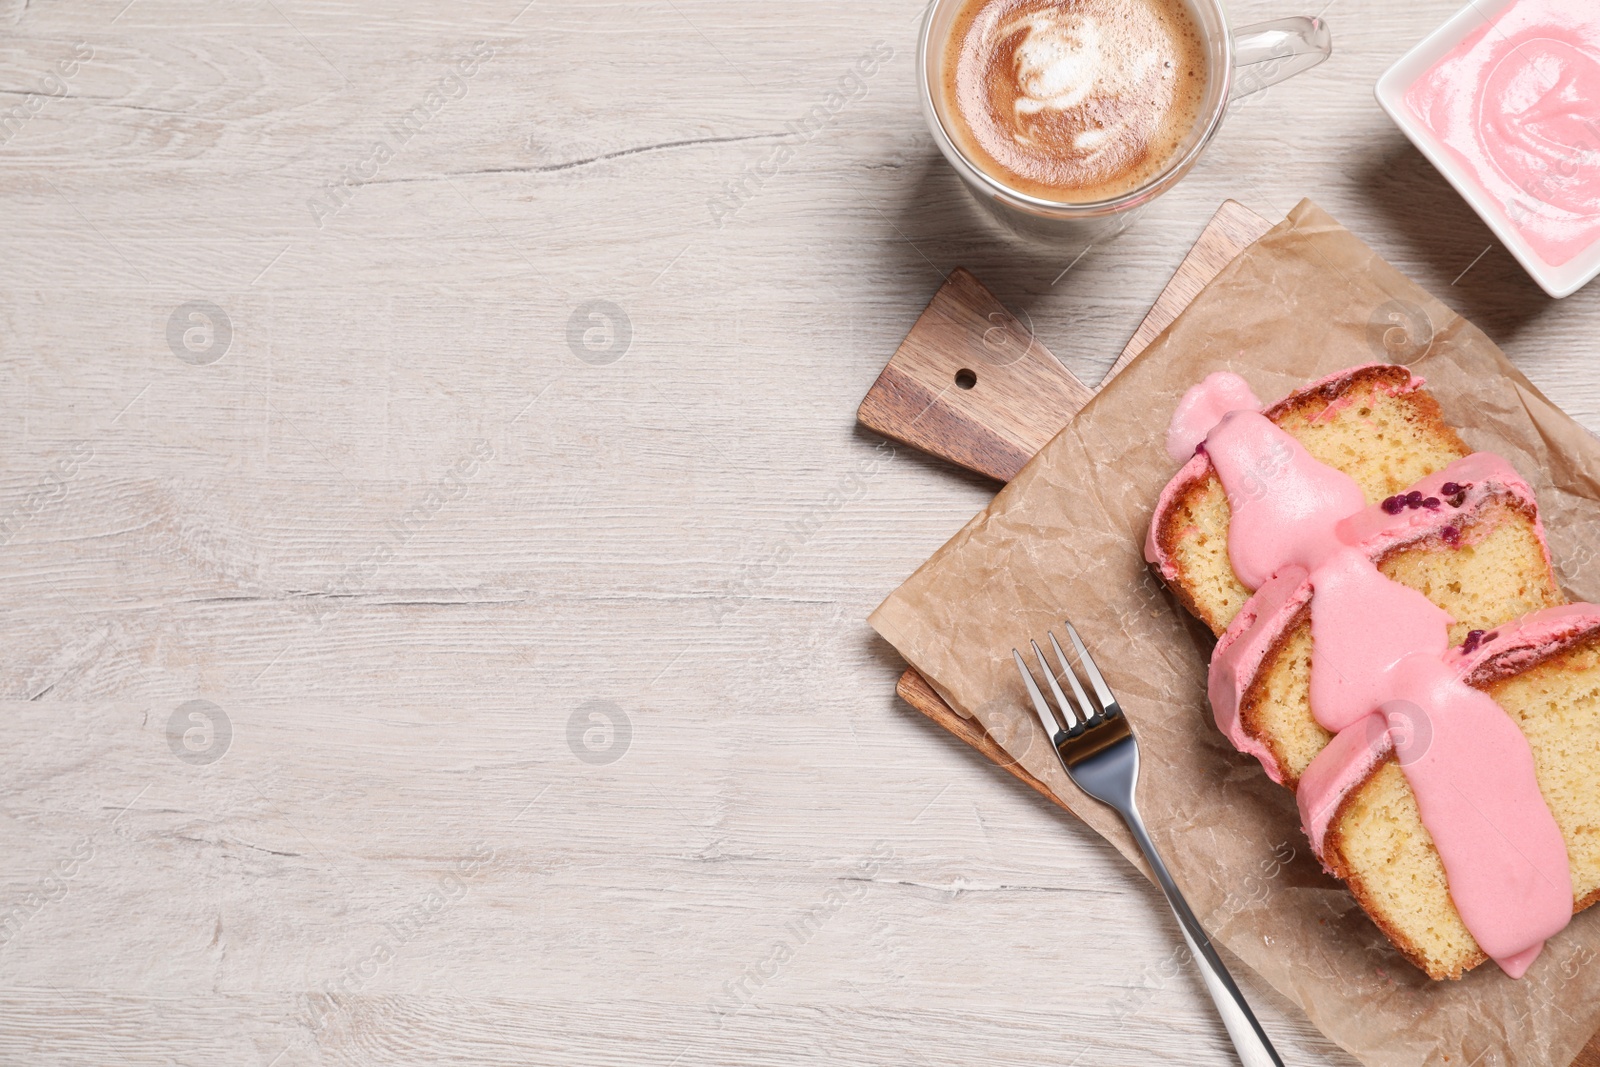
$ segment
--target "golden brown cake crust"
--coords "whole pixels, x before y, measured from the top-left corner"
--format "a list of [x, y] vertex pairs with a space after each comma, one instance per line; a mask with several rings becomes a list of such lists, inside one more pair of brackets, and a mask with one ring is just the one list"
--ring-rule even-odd
[[[1194, 598], [1187, 584], [1180, 580], [1165, 583], [1166, 587], [1171, 591], [1185, 611], [1207, 625], [1215, 636], [1220, 636], [1226, 628], [1226, 621], [1215, 620]], [[1163, 553], [1170, 557], [1175, 553], [1175, 546], [1179, 536], [1179, 529], [1175, 522], [1168, 521], [1156, 535]], [[1182, 503], [1169, 512], [1168, 519], [1175, 519], [1189, 504], [1190, 493], [1186, 490]], [[1195, 484], [1196, 489], [1204, 488], [1204, 481]], [[1212, 474], [1208, 478], [1214, 479], [1216, 475]]]
[[1490, 659], [1471, 672], [1466, 679], [1468, 684], [1481, 690], [1486, 690], [1497, 682], [1530, 671], [1555, 659], [1576, 654], [1590, 648], [1600, 648], [1600, 627], [1575, 632], [1540, 649], [1530, 657], [1518, 659], [1509, 663], [1500, 659]]
[[[1417, 945], [1400, 929], [1386, 919], [1381, 906], [1362, 879], [1360, 871], [1347, 862], [1343, 848], [1345, 823], [1360, 795], [1386, 767], [1396, 762], [1392, 753], [1377, 764], [1341, 800], [1325, 834], [1323, 862], [1333, 874], [1343, 880], [1364, 911], [1407, 960], [1434, 980], [1457, 979], [1489, 958], [1480, 950], [1471, 957], [1458, 960], [1456, 966], [1446, 969], [1431, 967]], [[1600, 649], [1600, 628], [1591, 628], [1552, 644], [1532, 658], [1518, 660], [1512, 668], [1494, 670], [1492, 660], [1489, 669], [1480, 669], [1468, 678], [1469, 684], [1484, 692], [1497, 682], [1530, 671], [1563, 657], [1574, 656], [1589, 649]], [[1575, 915], [1600, 902], [1600, 885], [1575, 900], [1573, 910]]]
[[1358, 870], [1346, 861], [1343, 850], [1345, 820], [1360, 794], [1386, 766], [1395, 764], [1394, 756], [1390, 755], [1376, 764], [1340, 801], [1324, 838], [1323, 864], [1343, 882], [1366, 914], [1394, 946], [1409, 962], [1434, 980], [1458, 980], [1467, 971], [1486, 961], [1488, 957], [1480, 951], [1469, 961], [1461, 961], [1457, 967], [1445, 971], [1432, 967], [1417, 944], [1400, 928], [1388, 921], [1379, 902], [1365, 883]]
[[[1189, 482], [1176, 496], [1172, 506], [1159, 516], [1154, 538], [1163, 559], [1178, 559], [1178, 545], [1185, 528], [1180, 520], [1196, 505], [1203, 494], [1220, 490], [1220, 482], [1208, 458], [1203, 474]], [[1204, 622], [1218, 637], [1226, 629], [1227, 621], [1215, 619], [1195, 599], [1180, 567], [1177, 579], [1164, 582], [1187, 612]], [[1161, 569], [1152, 563], [1159, 578]], [[1223, 508], [1228, 506], [1224, 497]]]
[[1465, 454], [1466, 448], [1452, 428], [1446, 424], [1437, 403], [1430, 394], [1420, 390], [1421, 380], [1415, 378], [1405, 366], [1398, 364], [1372, 364], [1355, 368], [1344, 374], [1328, 378], [1309, 387], [1295, 392], [1263, 410], [1263, 414], [1275, 423], [1292, 414], [1306, 414], [1312, 419], [1329, 406], [1357, 388], [1368, 385], [1396, 392], [1418, 389], [1419, 414], [1443, 435], [1454, 439]]
[[1294, 792], [1298, 785], [1298, 776], [1293, 773], [1275, 732], [1267, 728], [1261, 717], [1261, 708], [1265, 695], [1265, 680], [1275, 672], [1280, 658], [1299, 629], [1310, 623], [1310, 605], [1308, 601], [1294, 616], [1274, 640], [1263, 658], [1254, 678], [1250, 682], [1240, 703], [1240, 723], [1245, 732], [1263, 744], [1271, 753], [1283, 777], [1283, 785]]

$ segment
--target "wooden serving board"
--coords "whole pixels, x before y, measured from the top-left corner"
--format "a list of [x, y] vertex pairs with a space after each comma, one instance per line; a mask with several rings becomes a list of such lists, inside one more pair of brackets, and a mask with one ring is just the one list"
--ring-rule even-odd
[[[865, 397], [857, 413], [860, 423], [886, 436], [1002, 482], [1007, 482], [1095, 395], [969, 272], [957, 267], [946, 279]], [[1225, 265], [1272, 227], [1272, 223], [1230, 199], [1219, 208], [1097, 388], [1102, 387], [1161, 333]], [[1069, 810], [1047, 786], [1014, 761], [979, 723], [952, 709], [913, 667], [898, 680], [897, 693], [910, 705], [1063, 810]], [[1571, 1067], [1600, 1067], [1600, 1037], [1597, 1033]]]
[[[957, 267], [938, 290], [861, 403], [857, 421], [886, 436], [1002, 482], [1008, 481], [1095, 395], [969, 272]], [[1102, 387], [1153, 340], [1227, 263], [1272, 227], [1270, 222], [1230, 199], [1219, 208], [1102, 381]], [[978, 723], [954, 711], [913, 668], [906, 669], [896, 688], [903, 699], [1053, 802], [1062, 804], [1046, 786], [1009, 758]]]

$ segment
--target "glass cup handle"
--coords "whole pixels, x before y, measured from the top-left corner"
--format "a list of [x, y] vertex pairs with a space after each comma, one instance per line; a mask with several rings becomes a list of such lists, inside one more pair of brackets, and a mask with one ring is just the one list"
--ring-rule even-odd
[[1237, 100], [1320, 64], [1332, 53], [1332, 38], [1326, 22], [1316, 17], [1292, 17], [1248, 26], [1234, 33], [1235, 71], [1230, 99]]

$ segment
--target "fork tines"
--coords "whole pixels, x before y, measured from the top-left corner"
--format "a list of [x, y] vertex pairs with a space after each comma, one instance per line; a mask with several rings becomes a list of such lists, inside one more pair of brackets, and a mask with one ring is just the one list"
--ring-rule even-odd
[[1019, 651], [1013, 648], [1013, 656], [1041, 723], [1052, 740], [1062, 731], [1069, 737], [1075, 737], [1120, 715], [1121, 709], [1077, 632], [1070, 622], [1065, 622], [1067, 630], [1096, 699], [1090, 699], [1052, 630], [1046, 634], [1060, 667], [1060, 673], [1069, 683], [1073, 699], [1069, 699], [1057, 681], [1057, 671], [1051, 667], [1036, 640], [1030, 643], [1051, 694], [1055, 699], [1053, 704], [1040, 689]]

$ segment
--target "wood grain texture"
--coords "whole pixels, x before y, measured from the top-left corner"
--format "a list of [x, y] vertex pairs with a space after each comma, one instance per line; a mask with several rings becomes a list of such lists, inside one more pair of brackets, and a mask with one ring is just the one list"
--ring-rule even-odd
[[908, 668], [897, 682], [897, 694], [909, 704], [980, 753], [987, 759], [1070, 815], [1072, 811], [1043, 783], [1014, 760], [987, 732], [981, 724], [956, 712], [940, 697], [917, 671]]
[[[0, 1062], [32, 1065], [597, 1064], [1228, 1065], [1234, 1059], [1197, 977], [1177, 966], [1165, 904], [1121, 858], [1030, 790], [1012, 788], [893, 694], [902, 665], [861, 621], [879, 600], [988, 501], [994, 485], [858, 429], [853, 411], [947, 272], [967, 266], [1084, 382], [1102, 378], [1217, 205], [1230, 197], [1273, 219], [1308, 194], [1490, 333], [1553, 400], [1600, 428], [1595, 289], [1550, 303], [1372, 103], [1371, 86], [1388, 64], [1460, 5], [1334, 0], [1334, 58], [1232, 113], [1196, 169], [1112, 244], [1057, 253], [1006, 240], [973, 207], [925, 133], [910, 62], [921, 2], [403, 0], [391, 5], [0, 0], [0, 111], [22, 104], [82, 41], [95, 51], [0, 147], [0, 717], [0, 906], [27, 919], [0, 947]], [[175, 310], [201, 300], [223, 310], [233, 335], [215, 363], [179, 359], [166, 335]], [[168, 723], [196, 698], [227, 713], [233, 737], [214, 764], [178, 760]], [[1292, 1065], [1351, 1063], [1291, 1010], [1252, 988], [1264, 1024]], [[495, 854], [440, 905], [429, 895], [482, 842]], [[429, 117], [373, 171], [375, 142], [420, 106]], [[1280, 0], [1229, 0], [1237, 25], [1298, 13]], [[448, 72], [482, 40], [494, 50], [460, 88]], [[796, 921], [817, 929], [774, 969], [773, 950]], [[855, 88], [850, 73], [880, 39], [894, 52]], [[816, 120], [842, 83], [850, 102]], [[730, 1010], [728, 984], [753, 994]]]
[[[1062, 428], [1093, 395], [1024, 324], [966, 269], [957, 268], [945, 279], [864, 398], [857, 412], [858, 422], [875, 432], [999, 481], [1008, 481]], [[1222, 267], [1269, 228], [1271, 224], [1234, 201], [1226, 201], [1213, 215], [1107, 375], [1106, 381], [1155, 338]]]
[[951, 271], [860, 404], [856, 419], [867, 428], [973, 471], [1004, 481], [1013, 476], [1094, 395], [965, 268]]

